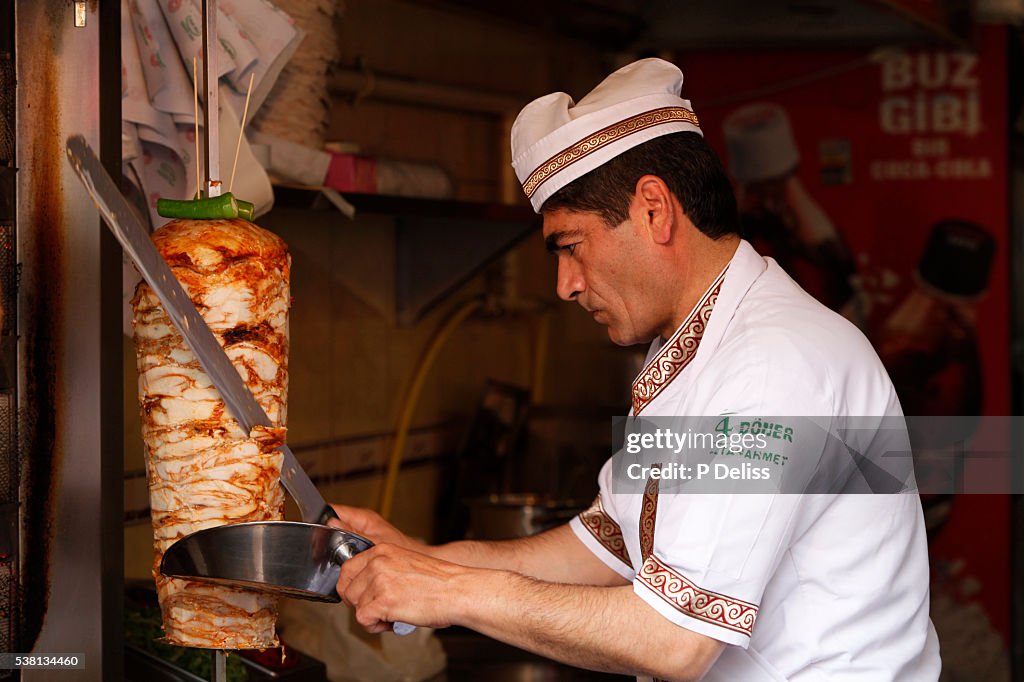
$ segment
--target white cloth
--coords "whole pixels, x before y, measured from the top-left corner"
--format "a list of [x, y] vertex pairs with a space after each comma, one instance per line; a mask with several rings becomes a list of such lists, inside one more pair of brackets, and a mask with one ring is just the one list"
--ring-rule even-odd
[[[655, 516], [643, 509], [650, 496], [613, 492], [613, 458], [601, 469], [599, 505], [570, 522], [575, 533], [601, 560], [633, 583], [635, 593], [671, 622], [728, 644], [705, 680], [765, 680], [937, 680], [939, 672], [938, 642], [928, 615], [929, 574], [925, 530], [917, 494], [661, 494], [654, 498]], [[824, 416], [830, 430], [842, 430], [847, 416], [903, 416], [891, 382], [869, 343], [855, 327], [801, 290], [773, 260], [760, 257], [744, 240], [723, 275], [670, 341], [653, 343], [647, 365], [634, 385], [634, 411], [642, 417], [715, 415]], [[646, 558], [641, 525], [646, 515], [654, 528]]]
[[675, 65], [660, 59], [651, 58], [635, 62], [614, 72], [577, 103], [566, 93], [552, 93], [531, 102], [518, 115], [511, 130], [512, 164], [520, 182], [535, 211], [539, 212], [544, 202], [559, 189], [631, 148], [656, 137], [676, 132], [689, 131], [702, 134], [690, 102], [680, 97], [684, 74]]
[[[157, 198], [185, 199], [195, 195], [197, 184], [195, 157], [195, 105], [192, 78], [192, 60], [201, 50], [201, 18], [198, 0], [121, 0], [122, 90], [122, 128], [124, 173], [136, 184], [145, 201], [151, 221], [156, 228], [167, 221], [156, 212]], [[254, 158], [247, 139], [238, 135], [250, 76], [254, 76], [248, 116], [251, 121], [303, 36], [287, 16], [266, 0], [237, 0], [222, 4], [218, 11], [217, 36], [220, 85], [220, 165], [226, 189], [234, 163], [236, 140], [241, 142], [233, 193], [255, 204], [257, 217], [269, 210], [273, 202], [272, 186], [264, 170]]]

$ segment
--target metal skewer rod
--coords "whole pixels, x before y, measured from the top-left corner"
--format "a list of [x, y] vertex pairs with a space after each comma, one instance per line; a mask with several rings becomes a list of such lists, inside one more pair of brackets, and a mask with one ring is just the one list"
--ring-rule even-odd
[[203, 75], [205, 98], [204, 116], [205, 132], [205, 149], [206, 195], [211, 198], [222, 195], [222, 186], [220, 180], [218, 75], [216, 18], [217, 20], [217, 0], [202, 0], [202, 45], [204, 64]]
[[[206, 196], [211, 198], [221, 195], [219, 180], [219, 106], [216, 21], [217, 17], [217, 0], [202, 0], [201, 6], [202, 18], [202, 28], [201, 33], [203, 60], [203, 84], [205, 95], [204, 117], [205, 135], [204, 151]], [[222, 650], [216, 650], [213, 654], [213, 682], [227, 682], [226, 661], [226, 653]]]
[[226, 662], [227, 656], [226, 652], [222, 650], [215, 650], [213, 653], [213, 675], [212, 682], [227, 682]]

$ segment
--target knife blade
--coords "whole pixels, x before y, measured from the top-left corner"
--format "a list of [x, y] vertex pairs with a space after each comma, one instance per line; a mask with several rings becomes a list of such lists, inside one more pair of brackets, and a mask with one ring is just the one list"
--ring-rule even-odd
[[[260, 406], [152, 241], [147, 231], [83, 137], [74, 135], [67, 140], [67, 152], [70, 162], [111, 231], [158, 297], [166, 312], [219, 392], [228, 409], [244, 431], [249, 432], [257, 425], [273, 426], [265, 411]], [[283, 457], [281, 482], [295, 501], [305, 522], [324, 524], [336, 515], [309, 478], [287, 445], [280, 447]]]

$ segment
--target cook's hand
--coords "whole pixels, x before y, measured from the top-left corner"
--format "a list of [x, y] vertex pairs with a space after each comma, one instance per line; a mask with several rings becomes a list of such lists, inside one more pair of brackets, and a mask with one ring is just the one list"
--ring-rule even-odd
[[343, 505], [331, 504], [338, 517], [340, 524], [332, 519], [329, 524], [348, 530], [363, 536], [377, 544], [385, 543], [422, 551], [426, 550], [426, 545], [407, 536], [383, 518], [380, 514], [368, 509]]
[[441, 628], [452, 625], [462, 597], [466, 595], [466, 578], [472, 574], [485, 572], [444, 561], [406, 548], [388, 544], [379, 544], [347, 560], [342, 566], [336, 589], [344, 601], [355, 609], [356, 621], [369, 632], [377, 633], [389, 630], [393, 622], [402, 622], [424, 627]]

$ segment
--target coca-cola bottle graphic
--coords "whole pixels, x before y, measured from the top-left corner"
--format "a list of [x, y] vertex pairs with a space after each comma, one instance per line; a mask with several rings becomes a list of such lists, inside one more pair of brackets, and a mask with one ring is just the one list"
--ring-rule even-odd
[[995, 247], [994, 238], [977, 224], [964, 220], [952, 219], [938, 222], [932, 229], [915, 274], [916, 285], [883, 324], [876, 340], [876, 346], [894, 384], [905, 414], [914, 416], [979, 415], [982, 407], [982, 376], [976, 333], [977, 303], [986, 290]]
[[855, 294], [851, 281], [857, 270], [852, 255], [830, 219], [796, 175], [800, 157], [787, 114], [783, 108], [773, 103], [759, 102], [744, 106], [730, 113], [723, 125], [728, 152], [730, 172], [737, 185], [737, 197], [741, 216], [741, 233], [762, 255], [771, 257], [808, 292], [835, 311], [849, 306]]

